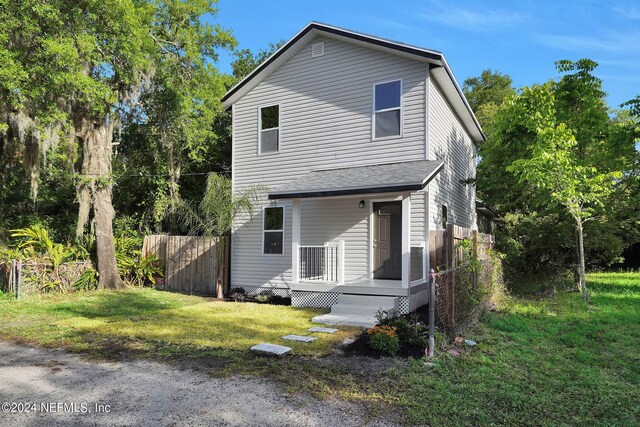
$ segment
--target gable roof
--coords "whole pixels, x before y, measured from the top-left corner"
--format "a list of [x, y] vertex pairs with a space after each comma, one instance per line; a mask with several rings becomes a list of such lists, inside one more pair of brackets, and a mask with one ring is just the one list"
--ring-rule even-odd
[[396, 55], [416, 60], [430, 64], [431, 75], [443, 90], [445, 96], [470, 133], [474, 141], [480, 142], [486, 139], [481, 127], [454, 76], [443, 54], [439, 51], [427, 49], [369, 35], [315, 22], [311, 22], [243, 79], [228, 91], [221, 100], [225, 110], [264, 80], [278, 68], [302, 49], [310, 41], [318, 35], [322, 35], [332, 38], [379, 50]]

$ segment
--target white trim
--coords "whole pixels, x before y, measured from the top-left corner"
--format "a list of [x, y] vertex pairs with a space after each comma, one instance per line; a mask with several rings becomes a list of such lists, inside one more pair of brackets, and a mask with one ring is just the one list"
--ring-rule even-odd
[[409, 289], [411, 280], [410, 281], [411, 243], [411, 193], [403, 193], [402, 198], [402, 251], [402, 276], [401, 274], [402, 286]]
[[426, 191], [425, 194], [424, 219], [424, 235], [425, 247], [423, 255], [423, 273], [425, 279], [429, 277], [430, 263], [430, 241], [429, 243], [430, 235], [429, 213], [430, 199], [430, 195], [429, 191]]
[[[382, 141], [392, 139], [399, 139], [403, 138], [404, 126], [403, 127], [404, 117], [404, 97], [403, 91], [404, 87], [402, 78], [384, 81], [374, 82], [372, 86], [372, 102], [371, 125], [371, 141]], [[400, 103], [399, 107], [388, 108], [379, 110], [376, 110], [375, 105], [375, 90], [377, 85], [380, 85], [395, 82], [400, 82]], [[400, 124], [399, 135], [391, 135], [383, 137], [376, 137], [375, 132], [375, 121], [376, 113], [380, 113], [392, 111], [395, 111], [400, 110]]]
[[431, 80], [430, 71], [430, 65], [428, 64], [426, 65], [425, 96], [425, 122], [424, 120], [425, 128], [425, 160], [430, 160], [430, 143], [429, 139], [430, 111], [430, 100], [431, 96], [430, 91]]
[[292, 243], [291, 241], [292, 249], [292, 282], [296, 283], [300, 280], [299, 271], [299, 263], [300, 259], [299, 255], [300, 239], [300, 200], [295, 198], [292, 202]]
[[[262, 216], [261, 253], [262, 256], [276, 256], [280, 257], [285, 255], [285, 228], [286, 220], [285, 216], [286, 214], [286, 210], [284, 206], [262, 206]], [[282, 232], [282, 253], [279, 254], [275, 253], [264, 253], [264, 237], [266, 232]], [[282, 229], [278, 230], [265, 230], [264, 226], [265, 220], [265, 209], [272, 209], [277, 208], [282, 209]]]
[[369, 231], [368, 245], [369, 253], [368, 272], [367, 277], [370, 281], [374, 279], [373, 275], [374, 269], [374, 247], [373, 249], [374, 241], [374, 234], [375, 218], [373, 208], [373, 203], [391, 202], [402, 201], [401, 195], [398, 195], [394, 197], [378, 198], [372, 199], [368, 199], [369, 205]]
[[[258, 132], [258, 141], [257, 152], [258, 156], [276, 154], [280, 153], [281, 149], [282, 139], [282, 109], [281, 102], [276, 102], [278, 103], [274, 103], [259, 105], [257, 106], [258, 126], [257, 130]], [[272, 152], [262, 153], [261, 146], [261, 139], [262, 131], [267, 131], [270, 130], [278, 130], [277, 150]], [[278, 127], [273, 128], [263, 129], [262, 128], [261, 110], [264, 108], [274, 107], [272, 106], [278, 106]]]
[[345, 240], [342, 239], [338, 241], [338, 245], [337, 280], [338, 285], [341, 285], [345, 283], [346, 261], [346, 245]]

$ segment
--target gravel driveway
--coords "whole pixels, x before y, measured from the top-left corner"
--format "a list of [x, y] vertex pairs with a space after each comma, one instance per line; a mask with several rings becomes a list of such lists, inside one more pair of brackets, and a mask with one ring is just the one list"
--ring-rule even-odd
[[[3, 406], [0, 415], [0, 425], [23, 426], [86, 425], [106, 426], [121, 425], [152, 426], [248, 426], [381, 426], [396, 425], [384, 418], [369, 419], [363, 408], [355, 404], [334, 400], [318, 400], [306, 395], [289, 395], [267, 380], [251, 378], [212, 378], [205, 374], [190, 370], [181, 370], [168, 365], [144, 361], [109, 363], [94, 363], [59, 350], [39, 349], [0, 341], [0, 402]], [[6, 412], [7, 408], [23, 412]]]

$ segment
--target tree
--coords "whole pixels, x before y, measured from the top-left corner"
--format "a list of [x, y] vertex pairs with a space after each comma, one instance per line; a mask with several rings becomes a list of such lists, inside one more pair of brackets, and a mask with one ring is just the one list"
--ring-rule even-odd
[[[189, 234], [211, 237], [219, 237], [230, 236], [234, 221], [238, 215], [245, 213], [252, 215], [254, 204], [258, 202], [261, 195], [268, 190], [262, 186], [251, 186], [240, 192], [233, 193], [232, 183], [230, 179], [221, 175], [210, 173], [207, 178], [207, 185], [205, 193], [200, 203], [196, 205], [184, 202], [174, 207], [184, 226], [189, 229]], [[217, 289], [218, 298], [221, 298], [226, 289], [222, 289], [223, 278], [226, 273], [226, 266], [224, 262], [224, 249], [223, 245], [218, 245], [216, 255], [218, 268]]]
[[484, 130], [487, 135], [490, 131], [493, 119], [499, 108], [505, 100], [515, 94], [515, 90], [512, 86], [512, 80], [510, 76], [491, 70], [484, 70], [479, 77], [474, 77], [468, 78], [464, 81], [463, 90], [466, 98]]
[[[92, 213], [96, 240], [100, 287], [115, 288], [123, 286], [116, 269], [112, 223], [115, 212], [112, 203], [113, 177], [111, 171], [113, 130], [126, 122], [144, 118], [141, 100], [152, 84], [154, 76], [162, 76], [165, 82], [179, 70], [196, 73], [211, 66], [207, 63], [217, 48], [229, 46], [233, 40], [229, 33], [217, 26], [204, 23], [203, 16], [216, 13], [215, 2], [205, 0], [186, 2], [180, 0], [146, 1], [139, 0], [117, 1], [90, 0], [79, 3], [71, 0], [26, 0], [15, 2], [0, 0], [0, 14], [3, 24], [0, 34], [0, 57], [7, 60], [0, 67], [0, 76], [7, 75], [0, 83], [1, 106], [10, 123], [13, 117], [25, 117], [16, 128], [29, 130], [38, 151], [63, 130], [77, 147], [81, 165], [77, 188], [79, 207], [77, 234], [82, 234]], [[189, 96], [189, 92], [182, 105], [192, 115], [199, 101]], [[38, 181], [38, 161], [30, 161], [32, 189]], [[205, 90], [196, 77], [196, 92]], [[178, 122], [182, 122], [187, 114], [176, 114]]]
[[268, 49], [263, 49], [256, 53], [255, 54], [248, 49], [244, 49], [236, 52], [235, 55], [236, 59], [232, 63], [233, 76], [236, 82], [240, 81], [254, 70], [259, 65], [263, 62], [277, 50], [285, 44], [286, 40], [280, 40], [275, 43], [270, 43]]
[[594, 215], [593, 206], [601, 206], [606, 197], [613, 192], [615, 180], [621, 176], [620, 172], [601, 173], [596, 166], [583, 164], [581, 160], [581, 152], [572, 130], [564, 123], [558, 121], [556, 117], [556, 100], [549, 84], [525, 89], [508, 105], [500, 117], [502, 127], [524, 126], [533, 138], [528, 148], [529, 156], [515, 161], [506, 169], [516, 174], [522, 182], [526, 182], [532, 185], [539, 200], [545, 198], [547, 202], [562, 207], [575, 222], [576, 236], [576, 245], [579, 257], [579, 288], [588, 303], [589, 297], [586, 289], [583, 226]]
[[[596, 64], [586, 59], [575, 62], [559, 61], [556, 66], [563, 76], [544, 85], [553, 98], [549, 112], [535, 110], [550, 106], [530, 99], [529, 114], [552, 117], [555, 127], [563, 123], [571, 132], [576, 144], [565, 148], [578, 165], [585, 168], [594, 167], [600, 175], [620, 174], [609, 190], [599, 196], [599, 203], [587, 203], [591, 219], [584, 222], [584, 260], [587, 266], [606, 266], [619, 261], [622, 251], [638, 239], [638, 212], [635, 192], [638, 151], [634, 148], [634, 126], [628, 110], [612, 112], [606, 104], [601, 81], [592, 75]], [[497, 246], [508, 254], [506, 266], [509, 272], [516, 275], [561, 273], [570, 267], [574, 268], [579, 283], [580, 256], [577, 243], [577, 234], [570, 231], [575, 227], [575, 221], [564, 206], [550, 200], [548, 194], [543, 198], [531, 196], [543, 194], [532, 180], [518, 180], [515, 171], [508, 169], [515, 161], [532, 158], [532, 148], [538, 144], [539, 136], [523, 120], [502, 120], [503, 110], [514, 109], [512, 99], [498, 108], [488, 135], [488, 140], [480, 146], [481, 159], [478, 166], [476, 183], [479, 196], [495, 210], [501, 218], [496, 231]]]

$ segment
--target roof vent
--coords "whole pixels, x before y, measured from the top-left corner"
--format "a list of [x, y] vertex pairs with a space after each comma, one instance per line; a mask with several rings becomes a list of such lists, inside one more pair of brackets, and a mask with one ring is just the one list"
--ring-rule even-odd
[[312, 58], [322, 56], [324, 55], [324, 43], [316, 43], [312, 45]]

